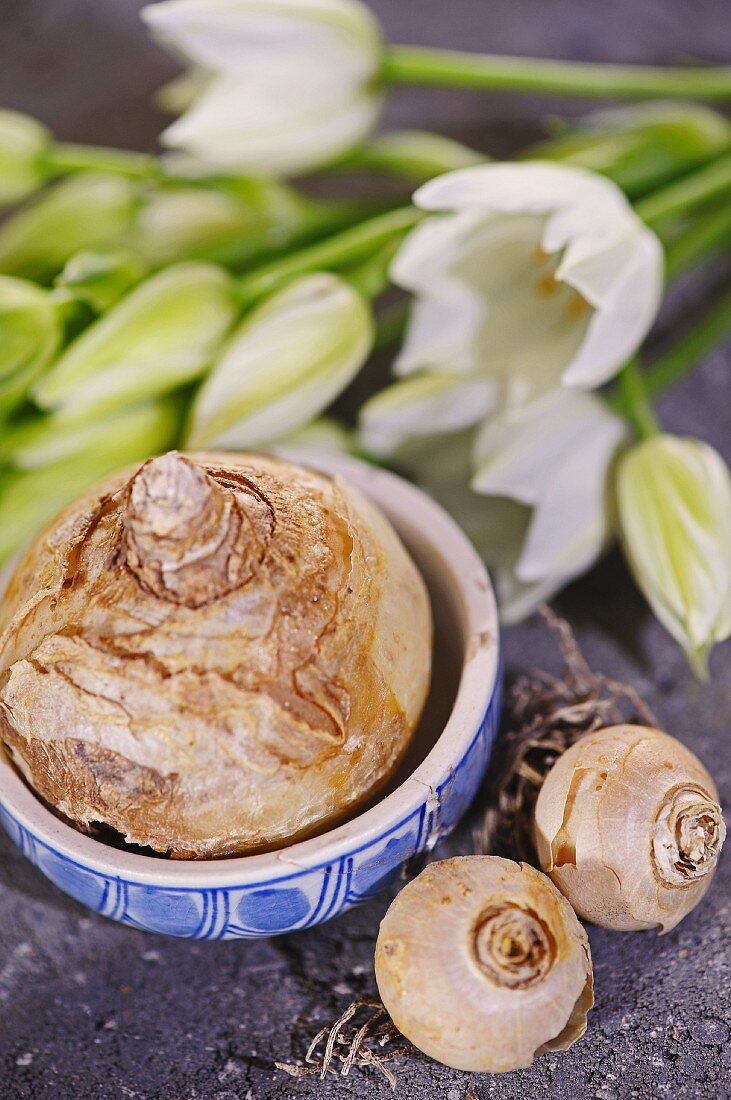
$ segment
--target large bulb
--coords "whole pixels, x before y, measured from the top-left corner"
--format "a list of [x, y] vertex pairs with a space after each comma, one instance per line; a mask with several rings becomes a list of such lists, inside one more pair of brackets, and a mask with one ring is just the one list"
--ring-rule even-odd
[[26, 552], [0, 605], [0, 734], [18, 768], [41, 797], [81, 828], [103, 822], [134, 842], [181, 858], [215, 857], [280, 847], [344, 818], [382, 787], [404, 755], [423, 708], [430, 676], [431, 620], [425, 585], [393, 529], [377, 509], [350, 485], [275, 459], [248, 455], [210, 454], [187, 457], [172, 453], [119, 475], [68, 508]]

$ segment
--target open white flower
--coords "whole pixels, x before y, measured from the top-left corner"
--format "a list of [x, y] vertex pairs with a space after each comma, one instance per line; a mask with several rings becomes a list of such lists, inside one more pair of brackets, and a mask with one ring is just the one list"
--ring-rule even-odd
[[361, 141], [375, 125], [384, 99], [378, 80], [382, 51], [381, 30], [367, 7], [356, 0], [169, 0], [144, 8], [142, 15], [156, 37], [196, 70], [192, 102], [184, 114], [163, 133], [162, 140], [168, 146], [184, 150], [214, 166], [263, 175], [286, 176], [306, 172], [332, 160]]
[[533, 509], [510, 570], [502, 569], [503, 616], [510, 621], [587, 570], [598, 559], [610, 540], [612, 527], [608, 482], [611, 466], [629, 432], [627, 421], [610, 411], [601, 399], [581, 391], [556, 390], [522, 407], [511, 409], [488, 420], [476, 438], [473, 455], [476, 472], [471, 483], [473, 490], [492, 497], [506, 498]]
[[[361, 411], [359, 441], [366, 450], [391, 459], [430, 493], [456, 518], [492, 570], [504, 622], [516, 622], [592, 565], [611, 538], [611, 509], [607, 485], [613, 460], [628, 434], [628, 425], [594, 395], [560, 388], [527, 404], [495, 413], [490, 411], [495, 392], [490, 379], [424, 374], [402, 379], [370, 400]], [[480, 430], [474, 424], [488, 412]]]
[[416, 295], [405, 343], [395, 367], [400, 375], [419, 369], [490, 375], [500, 383], [505, 401], [527, 401], [560, 385], [593, 389], [610, 379], [638, 347], [654, 320], [661, 299], [664, 261], [658, 238], [635, 215], [621, 191], [611, 181], [582, 169], [546, 163], [492, 164], [461, 169], [428, 182], [415, 193], [414, 202], [423, 209], [443, 213], [426, 219], [410, 233], [391, 267], [393, 280]]

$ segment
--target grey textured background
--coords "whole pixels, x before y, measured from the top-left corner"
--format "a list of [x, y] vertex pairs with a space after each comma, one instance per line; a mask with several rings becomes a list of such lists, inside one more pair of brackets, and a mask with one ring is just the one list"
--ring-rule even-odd
[[[4, 1100], [114, 1098], [137, 1100], [267, 1100], [274, 1097], [390, 1096], [387, 1082], [357, 1071], [347, 1079], [293, 1081], [273, 1071], [273, 1059], [301, 1057], [308, 1037], [342, 1010], [355, 994], [373, 994], [372, 957], [376, 928], [389, 900], [384, 898], [319, 929], [270, 941], [194, 944], [145, 935], [91, 915], [44, 880], [2, 836], [0, 840], [0, 1096]], [[720, 1099], [731, 1096], [731, 1017], [729, 961], [731, 859], [726, 858], [707, 901], [677, 929], [662, 939], [651, 933], [622, 936], [591, 929], [598, 997], [586, 1038], [566, 1054], [544, 1057], [529, 1071], [498, 1077], [461, 1074], [418, 1057], [398, 1068], [399, 1097], [462, 1100], [470, 1088], [481, 1100], [526, 1097]], [[60, 137], [151, 149], [161, 121], [148, 104], [151, 91], [174, 71], [170, 62], [146, 40], [137, 20], [138, 0], [0, 0], [0, 104], [30, 110], [51, 125]], [[723, 61], [731, 56], [731, 5], [725, 0], [416, 0], [380, 0], [374, 5], [393, 39], [559, 57], [667, 62], [690, 55]], [[560, 600], [595, 667], [633, 682], [646, 695], [668, 730], [686, 740], [712, 767], [727, 805], [731, 804], [729, 717], [731, 710], [731, 646], [716, 650], [710, 687], [693, 682], [678, 651], [648, 613], [613, 556]], [[534, 100], [457, 93], [399, 90], [389, 110], [389, 123], [430, 125], [467, 138], [489, 151], [503, 151], [532, 131], [536, 111], [558, 109]], [[725, 348], [661, 404], [667, 427], [701, 435], [730, 456], [731, 347]], [[542, 630], [530, 625], [507, 632], [508, 669], [556, 663]], [[672, 329], [690, 315], [701, 291], [691, 285], [678, 294], [663, 328]], [[465, 831], [449, 844], [453, 850], [468, 850]]]

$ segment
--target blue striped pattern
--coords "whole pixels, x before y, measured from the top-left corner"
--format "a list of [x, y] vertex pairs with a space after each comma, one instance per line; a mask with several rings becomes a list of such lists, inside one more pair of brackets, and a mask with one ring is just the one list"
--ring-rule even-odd
[[206, 889], [145, 884], [116, 877], [108, 877], [65, 856], [14, 818], [7, 808], [0, 805], [0, 821], [22, 852], [62, 889], [102, 915], [137, 928], [200, 940], [259, 937], [307, 928], [327, 920], [366, 899], [395, 878], [404, 863], [422, 851], [429, 850], [458, 823], [474, 797], [486, 769], [497, 728], [501, 699], [500, 679], [480, 727], [461, 760], [456, 762], [437, 789], [424, 788], [423, 804], [383, 834], [351, 850], [337, 861], [306, 869], [297, 869], [282, 877], [249, 885]]

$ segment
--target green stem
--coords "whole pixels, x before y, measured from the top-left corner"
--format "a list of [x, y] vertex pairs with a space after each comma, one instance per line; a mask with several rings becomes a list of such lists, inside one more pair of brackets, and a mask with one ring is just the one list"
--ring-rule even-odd
[[[630, 360], [619, 374], [616, 385], [607, 397], [609, 406], [632, 421], [641, 438], [658, 430], [658, 424], [650, 400], [669, 388], [696, 366], [700, 359], [731, 333], [731, 291], [713, 304], [671, 348], [643, 372], [637, 359]], [[700, 217], [667, 248], [666, 273], [668, 280], [680, 274], [698, 260], [731, 243], [731, 208], [725, 206]]]
[[358, 264], [347, 268], [340, 273], [349, 282], [366, 298], [372, 301], [385, 291], [389, 285], [389, 273], [391, 263], [401, 244], [401, 235], [396, 235], [383, 245], [370, 257]]
[[332, 171], [378, 172], [402, 178], [412, 182], [422, 182], [447, 172], [488, 162], [491, 158], [445, 136], [425, 131], [406, 130], [402, 131], [391, 131], [378, 135], [347, 153], [331, 166]]
[[712, 303], [709, 309], [661, 356], [643, 373], [645, 391], [648, 397], [656, 396], [675, 384], [707, 354], [731, 334], [731, 290]]
[[693, 265], [697, 260], [704, 259], [731, 246], [731, 203], [725, 203], [721, 207], [702, 214], [665, 245], [666, 259], [666, 277], [670, 279]]
[[731, 152], [704, 166], [678, 181], [664, 187], [634, 205], [635, 210], [645, 223], [654, 228], [665, 219], [680, 214], [684, 215], [731, 190]]
[[374, 350], [382, 350], [392, 347], [401, 341], [407, 329], [411, 306], [411, 299], [405, 298], [388, 306], [380, 312], [376, 319], [376, 334], [374, 344]]
[[44, 166], [49, 175], [65, 175], [80, 171], [96, 171], [122, 175], [133, 179], [152, 180], [158, 181], [168, 179], [168, 175], [156, 157], [127, 150], [72, 144], [56, 144], [51, 147], [44, 159]]
[[302, 249], [354, 225], [383, 211], [383, 203], [356, 202], [345, 200], [308, 202], [296, 216], [283, 216], [269, 224], [264, 218], [264, 227], [260, 230], [253, 229], [230, 238], [195, 256], [222, 265], [240, 273], [258, 271], [263, 264], [273, 263], [293, 251]]
[[722, 142], [720, 136], [704, 141], [702, 135], [689, 135], [671, 142], [651, 133], [629, 128], [593, 133], [589, 130], [578, 130], [534, 144], [519, 153], [517, 160], [549, 160], [592, 170], [613, 180], [633, 202], [637, 201], [708, 163], [731, 150], [731, 142]]
[[404, 207], [377, 216], [271, 263], [264, 265], [241, 278], [238, 283], [240, 299], [243, 305], [250, 305], [261, 296], [270, 293], [294, 277], [311, 271], [338, 269], [368, 258], [381, 247], [394, 240], [400, 240], [425, 214], [413, 207]]
[[618, 411], [622, 411], [632, 423], [641, 439], [648, 438], [659, 431], [659, 426], [647, 394], [644, 380], [636, 359], [632, 359], [623, 368], [618, 377], [619, 394], [611, 403]]
[[437, 85], [484, 90], [497, 90], [579, 96], [583, 98], [665, 97], [672, 96], [710, 100], [731, 100], [731, 67], [660, 67], [563, 61], [480, 54], [411, 46], [390, 46], [384, 57], [383, 77], [388, 83]]

